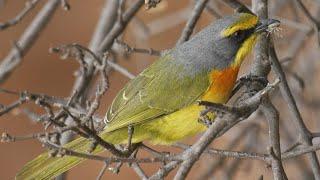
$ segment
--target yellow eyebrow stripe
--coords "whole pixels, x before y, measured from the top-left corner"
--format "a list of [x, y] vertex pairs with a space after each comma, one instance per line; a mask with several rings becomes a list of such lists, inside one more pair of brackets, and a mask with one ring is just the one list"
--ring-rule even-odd
[[227, 37], [231, 35], [237, 31], [242, 30], [249, 29], [255, 26], [258, 22], [258, 17], [254, 15], [246, 13], [242, 13], [241, 17], [240, 17], [239, 21], [238, 21], [232, 25], [221, 32], [221, 33], [223, 37]]

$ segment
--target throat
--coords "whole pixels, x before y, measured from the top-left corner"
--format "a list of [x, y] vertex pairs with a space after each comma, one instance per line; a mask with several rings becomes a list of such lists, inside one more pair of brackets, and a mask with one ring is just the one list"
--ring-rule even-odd
[[257, 34], [253, 34], [247, 38], [242, 44], [238, 50], [235, 56], [235, 58], [231, 66], [235, 68], [240, 66], [243, 61], [245, 58], [251, 51], [253, 47], [254, 46], [258, 36]]

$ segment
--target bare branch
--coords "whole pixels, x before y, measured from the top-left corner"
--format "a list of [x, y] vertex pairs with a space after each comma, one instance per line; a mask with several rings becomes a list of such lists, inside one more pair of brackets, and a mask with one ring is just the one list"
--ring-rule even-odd
[[12, 72], [21, 62], [23, 57], [33, 45], [40, 33], [46, 26], [52, 17], [59, 4], [60, 0], [48, 0], [48, 1], [41, 10], [28, 27], [24, 32], [20, 38], [16, 43], [16, 47], [12, 48], [12, 49], [6, 57], [2, 61], [0, 65], [0, 84], [4, 82], [9, 76]]
[[127, 53], [137, 53], [146, 54], [154, 56], [160, 56], [161, 54], [162, 53], [151, 48], [149, 49], [145, 49], [132, 47], [128, 45], [128, 44], [124, 42], [119, 40], [120, 39], [116, 39], [115, 42], [116, 43], [123, 47]]
[[296, 0], [296, 1], [298, 5], [302, 10], [307, 17], [315, 26], [315, 27], [317, 34], [318, 41], [318, 45], [320, 45], [320, 21], [313, 17], [311, 14], [301, 1], [302, 0]]
[[[312, 136], [311, 136], [309, 131], [306, 127], [304, 123], [293, 96], [287, 82], [285, 73], [284, 73], [277, 57], [276, 52], [274, 48], [271, 44], [270, 49], [270, 59], [272, 63], [273, 70], [277, 76], [281, 79], [280, 88], [281, 93], [283, 97], [287, 103], [292, 116], [292, 120], [297, 130], [298, 130], [303, 142], [302, 143], [308, 146], [312, 146], [312, 139], [311, 141]], [[320, 168], [319, 161], [317, 157], [316, 153], [313, 152], [308, 155], [309, 160], [311, 163], [312, 168], [314, 175], [316, 179], [320, 179]]]
[[237, 0], [225, 0], [221, 2], [225, 3], [231, 7], [237, 12], [243, 12], [253, 14], [251, 10], [249, 9], [244, 5]]
[[187, 23], [184, 29], [183, 30], [182, 34], [178, 41], [177, 40], [177, 45], [181, 44], [189, 39], [198, 20], [199, 19], [202, 12], [206, 6], [208, 0], [198, 0]]
[[101, 44], [98, 49], [98, 54], [100, 54], [104, 52], [105, 51], [109, 50], [114, 42], [114, 41], [122, 32], [125, 28], [128, 23], [136, 13], [142, 6], [144, 4], [144, 0], [137, 0], [123, 15], [122, 20], [120, 23], [119, 20], [108, 34], [103, 40], [101, 43]]
[[21, 12], [20, 11], [18, 15], [12, 19], [8, 20], [7, 22], [1, 23], [0, 24], [0, 30], [3, 30], [13, 26], [20, 22], [29, 12], [31, 12], [32, 9], [36, 6], [39, 1], [40, 0], [30, 0], [25, 3], [25, 7]]
[[100, 161], [105, 162], [110, 164], [111, 163], [123, 162], [124, 163], [152, 163], [156, 162], [173, 161], [180, 161], [180, 159], [174, 156], [170, 156], [166, 157], [166, 156], [161, 157], [147, 158], [143, 158], [139, 159], [130, 157], [126, 158], [127, 157], [106, 157], [90, 154], [77, 152], [60, 146], [52, 143], [53, 142], [47, 141], [48, 140], [42, 138], [40, 140], [44, 145], [49, 147], [50, 148], [58, 150], [59, 155], [60, 157], [66, 155], [78, 157], [88, 159]]

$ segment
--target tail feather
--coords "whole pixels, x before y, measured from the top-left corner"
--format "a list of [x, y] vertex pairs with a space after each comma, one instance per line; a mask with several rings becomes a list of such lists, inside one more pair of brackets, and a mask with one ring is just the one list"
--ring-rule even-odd
[[[51, 179], [68, 170], [85, 160], [85, 159], [72, 156], [65, 156], [60, 158], [56, 157], [50, 157], [47, 153], [43, 153], [33, 160], [29, 162], [20, 170], [16, 176], [17, 180], [41, 179]], [[90, 145], [90, 140], [83, 138], [79, 138], [67, 144], [65, 147], [73, 150], [79, 152], [86, 152]], [[97, 154], [103, 151], [103, 147], [102, 149], [99, 145], [96, 150], [92, 154]]]
[[[72, 156], [56, 157], [50, 157], [47, 153], [43, 153], [28, 163], [20, 170], [16, 176], [16, 180], [26, 180], [35, 179], [40, 180], [47, 179], [51, 179], [57, 176], [62, 173], [67, 171], [82, 162], [87, 159]], [[126, 128], [111, 132], [105, 130], [98, 135], [106, 141], [112, 144], [122, 144], [127, 142], [128, 137]], [[72, 150], [78, 152], [85, 153], [89, 148], [91, 144], [90, 140], [81, 137], [65, 145], [64, 147]], [[141, 134], [137, 133], [135, 137], [132, 140], [132, 142], [140, 142], [145, 138], [145, 134]], [[96, 154], [100, 153], [105, 149], [100, 146], [98, 146], [92, 154]]]

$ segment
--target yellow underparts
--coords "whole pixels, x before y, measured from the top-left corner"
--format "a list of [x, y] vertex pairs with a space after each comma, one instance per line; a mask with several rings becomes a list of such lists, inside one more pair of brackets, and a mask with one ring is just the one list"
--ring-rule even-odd
[[[146, 140], [154, 144], [171, 144], [186, 137], [194, 135], [198, 133], [206, 130], [206, 126], [198, 122], [199, 113], [204, 108], [196, 104], [195, 104], [182, 109], [168, 115], [157, 118], [144, 123], [139, 124], [134, 126], [134, 131], [132, 139], [133, 143], [141, 142]], [[103, 135], [102, 134], [102, 138], [109, 142], [113, 144], [126, 144], [128, 141], [128, 128], [122, 128]]]
[[[207, 129], [205, 125], [198, 122], [199, 115], [204, 107], [198, 105], [196, 103], [187, 107], [165, 116], [160, 117], [156, 119], [143, 123], [134, 126], [134, 131], [133, 135], [132, 142], [140, 142], [146, 140], [154, 144], [170, 144], [185, 138], [196, 134], [204, 131]], [[228, 68], [221, 71], [213, 70], [210, 74], [210, 78], [212, 83], [201, 99], [207, 101], [219, 103], [225, 103], [228, 99], [236, 80], [239, 68]], [[102, 135], [102, 138], [109, 142], [113, 144], [123, 144], [127, 143], [128, 139], [128, 128], [123, 128], [118, 130]]]

